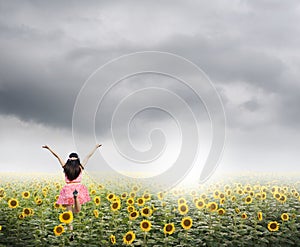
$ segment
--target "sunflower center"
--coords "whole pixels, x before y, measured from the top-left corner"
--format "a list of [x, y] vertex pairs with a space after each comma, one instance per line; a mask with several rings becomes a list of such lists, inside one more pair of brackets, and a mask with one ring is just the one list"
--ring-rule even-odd
[[145, 209], [143, 210], [144, 214], [148, 214], [149, 213], [149, 209]]
[[181, 206], [181, 210], [184, 211], [186, 211], [186, 206], [182, 205], [184, 206]]
[[18, 203], [14, 200], [11, 201], [11, 206], [16, 206], [17, 204]]
[[57, 233], [61, 233], [62, 231], [62, 227], [57, 227], [56, 231]]
[[172, 226], [171, 225], [167, 225], [166, 227], [166, 231], [169, 232], [172, 230]]
[[132, 212], [131, 216], [134, 217], [138, 214], [136, 212]]
[[144, 228], [148, 228], [149, 227], [149, 223], [147, 222], [143, 222], [142, 227]]
[[271, 229], [276, 229], [277, 225], [276, 223], [272, 223], [270, 226]]
[[182, 223], [186, 226], [190, 226], [191, 225], [191, 221], [187, 219], [188, 220], [186, 220]]
[[112, 207], [115, 209], [118, 208], [118, 203], [113, 203]]
[[131, 241], [132, 240], [132, 236], [133, 235], [130, 234], [126, 235], [126, 239], [127, 241]]
[[63, 213], [63, 219], [65, 220], [69, 220], [70, 218], [70, 217], [69, 213], [65, 213], [64, 215]]

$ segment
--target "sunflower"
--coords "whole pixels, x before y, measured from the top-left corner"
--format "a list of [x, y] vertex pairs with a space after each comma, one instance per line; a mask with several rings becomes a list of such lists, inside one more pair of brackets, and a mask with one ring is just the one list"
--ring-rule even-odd
[[282, 193], [279, 199], [278, 199], [281, 203], [285, 203], [287, 199], [287, 196], [283, 194]]
[[248, 192], [252, 191], [252, 187], [250, 185], [246, 185], [244, 188], [244, 191], [250, 193]]
[[151, 194], [147, 192], [143, 194], [143, 198], [147, 201], [151, 200]]
[[0, 231], [2, 231], [2, 225], [0, 225]]
[[120, 201], [116, 200], [118, 201], [114, 201], [110, 206], [112, 211], [116, 211], [120, 209], [121, 206]]
[[132, 198], [135, 198], [136, 194], [135, 192], [130, 192], [129, 196]]
[[129, 231], [124, 235], [123, 240], [123, 242], [128, 245], [132, 243], [135, 239], [135, 233], [133, 231]]
[[188, 213], [189, 209], [187, 204], [182, 204], [178, 206], [178, 210], [181, 215], [184, 215]]
[[177, 202], [179, 204], [177, 205], [186, 204], [186, 199], [182, 197], [180, 198], [179, 198]]
[[25, 217], [24, 213], [23, 212], [17, 217], [20, 219], [24, 219]]
[[107, 196], [107, 198], [110, 202], [111, 201], [115, 198], [115, 194], [111, 193], [110, 192]]
[[139, 188], [136, 184], [135, 186], [133, 186], [132, 190], [136, 192], [140, 189]]
[[260, 188], [261, 192], [267, 192], [267, 187], [265, 186], [261, 186]]
[[60, 207], [60, 205], [55, 202], [54, 201], [53, 205], [55, 209], [61, 208]]
[[271, 232], [275, 231], [278, 231], [279, 229], [279, 225], [277, 221], [271, 221], [270, 223], [269, 221], [267, 228], [268, 226], [269, 231], [273, 231]]
[[235, 202], [236, 200], [236, 196], [232, 196], [231, 199], [232, 202]]
[[280, 193], [277, 192], [273, 194], [273, 196], [275, 199], [279, 200], [281, 196]]
[[288, 213], [285, 213], [281, 214], [281, 219], [284, 221], [288, 221], [289, 220], [289, 216]]
[[55, 198], [56, 202], [58, 200], [59, 196], [60, 195], [56, 195]]
[[217, 190], [213, 192], [213, 197], [216, 199], [218, 199], [221, 192], [218, 190]]
[[190, 229], [192, 226], [192, 222], [193, 222], [191, 217], [184, 217], [181, 222], [181, 226], [186, 230]]
[[91, 190], [91, 195], [95, 195], [96, 194], [96, 190], [92, 189], [94, 190]]
[[5, 193], [4, 189], [1, 188], [0, 191], [0, 200], [6, 197], [6, 191]]
[[239, 195], [243, 195], [244, 193], [245, 192], [241, 189], [238, 189], [237, 192]]
[[200, 198], [204, 200], [207, 198], [207, 195], [204, 193], [200, 195]]
[[9, 209], [10, 208], [17, 208], [19, 205], [19, 203], [17, 199], [13, 198], [11, 198], [8, 202]]
[[54, 231], [53, 229], [55, 235], [58, 236], [59, 236], [64, 232], [64, 228], [61, 224], [59, 225], [54, 227]]
[[28, 199], [30, 196], [30, 192], [28, 191], [24, 191], [23, 193], [22, 191], [22, 196], [24, 199]]
[[152, 226], [151, 222], [147, 220], [143, 220], [142, 222], [141, 220], [140, 226], [141, 230], [145, 232], [147, 232], [151, 230], [151, 226]]
[[139, 216], [139, 212], [138, 211], [134, 211], [129, 214], [129, 218], [130, 220], [134, 220]]
[[211, 212], [213, 212], [217, 210], [218, 208], [218, 204], [214, 202], [211, 202], [207, 204], [207, 209]]
[[97, 206], [100, 205], [101, 200], [99, 196], [95, 196], [93, 200], [96, 206], [97, 204]]
[[113, 245], [116, 244], [116, 239], [115, 235], [110, 235], [110, 240]]
[[40, 198], [36, 198], [35, 201], [37, 205], [41, 205], [43, 202], [44, 201]]
[[225, 194], [224, 193], [220, 193], [219, 196], [220, 199], [225, 199]]
[[174, 233], [175, 229], [174, 223], [167, 223], [169, 224], [165, 224], [164, 228], [163, 231], [164, 229], [164, 234], [169, 234], [170, 235]]
[[262, 212], [258, 212], [257, 215], [259, 221], [262, 221], [263, 217]]
[[73, 220], [73, 215], [72, 211], [67, 211], [65, 212], [60, 214], [59, 217], [60, 222], [68, 224], [72, 222]]
[[219, 204], [224, 204], [225, 203], [225, 199], [223, 197], [221, 200], [220, 198]]
[[29, 208], [23, 208], [23, 213], [25, 217], [27, 216], [31, 216], [33, 212], [33, 210]]
[[197, 191], [193, 190], [190, 192], [190, 194], [192, 197], [196, 197], [197, 195]]
[[246, 213], [244, 213], [241, 215], [242, 219], [247, 219], [247, 217], [248, 217]]
[[99, 212], [96, 208], [94, 211], [93, 209], [93, 213], [96, 219], [97, 218], [99, 217]]
[[163, 192], [159, 192], [158, 191], [157, 196], [159, 200], [163, 200], [164, 196], [164, 193]]
[[127, 205], [127, 210], [129, 213], [134, 211], [135, 210], [134, 206], [130, 205], [128, 207]]
[[261, 199], [262, 198], [261, 193], [256, 193], [255, 196], [256, 199]]
[[145, 207], [141, 209], [141, 215], [145, 217], [150, 217], [151, 216], [153, 211], [152, 210], [152, 209], [148, 207]]
[[143, 206], [145, 203], [145, 199], [143, 198], [138, 198], [137, 201], [138, 206]]
[[121, 197], [123, 200], [127, 198], [127, 192], [123, 192], [125, 193], [122, 193]]
[[132, 205], [134, 204], [134, 198], [128, 198], [127, 200], [127, 204]]
[[224, 215], [225, 213], [225, 209], [221, 208], [219, 209], [218, 210], [218, 214], [220, 215]]
[[197, 199], [196, 206], [198, 209], [201, 209], [205, 207], [205, 203], [204, 200], [200, 199], [198, 201]]
[[120, 197], [116, 196], [112, 199], [111, 203], [112, 202], [116, 202], [116, 201], [120, 203], [121, 203], [121, 201]]
[[226, 189], [226, 194], [227, 196], [231, 196], [232, 194], [232, 192], [229, 188], [227, 191]]
[[250, 196], [248, 196], [244, 199], [246, 204], [251, 204], [252, 202], [252, 197]]

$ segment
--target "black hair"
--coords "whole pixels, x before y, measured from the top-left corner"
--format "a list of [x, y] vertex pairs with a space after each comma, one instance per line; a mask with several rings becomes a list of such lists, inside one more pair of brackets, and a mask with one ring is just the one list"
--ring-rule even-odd
[[[75, 179], [79, 176], [80, 173], [83, 168], [83, 167], [80, 162], [80, 160], [77, 153], [71, 153], [69, 156], [69, 158], [67, 161], [64, 167], [63, 166], [64, 172], [65, 174], [70, 181], [74, 180]], [[78, 158], [73, 160], [71, 159], [69, 159], [72, 158]]]

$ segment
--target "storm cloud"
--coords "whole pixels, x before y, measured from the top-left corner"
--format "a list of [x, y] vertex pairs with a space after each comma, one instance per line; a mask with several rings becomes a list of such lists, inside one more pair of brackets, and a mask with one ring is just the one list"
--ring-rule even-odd
[[[84, 83], [94, 71], [107, 62], [125, 54], [140, 51], [160, 51], [174, 53], [191, 61], [201, 68], [214, 84], [224, 104], [227, 121], [227, 146], [224, 153], [223, 169], [237, 168], [237, 164], [244, 163], [246, 168], [251, 164], [259, 170], [260, 162], [271, 168], [280, 167], [285, 158], [279, 159], [275, 157], [281, 149], [281, 157], [290, 157], [289, 161], [294, 169], [299, 160], [296, 155], [300, 142], [289, 137], [299, 137], [300, 117], [299, 111], [300, 97], [300, 53], [300, 30], [298, 26], [300, 15], [300, 3], [295, 0], [284, 2], [279, 0], [207, 1], [113, 1], [26, 1], [0, 1], [0, 117], [16, 123], [9, 126], [1, 124], [1, 146], [8, 146], [7, 136], [15, 140], [14, 128], [18, 128], [18, 122], [31, 123], [33, 128], [43, 128], [56, 131], [61, 129], [70, 135], [72, 126], [72, 115], [77, 96]], [[162, 80], [161, 84], [167, 85], [173, 92], [179, 94], [196, 109], [199, 104], [192, 95], [184, 91], [182, 86], [177, 86], [172, 81]], [[120, 84], [118, 90], [109, 95], [111, 102], [117, 99], [117, 94], [136, 90], [134, 81]], [[163, 121], [161, 114], [150, 114], [144, 120]], [[146, 86], [149, 82], [147, 78], [138, 82], [140, 87]], [[9, 156], [14, 152], [7, 149], [5, 162], [9, 164]], [[258, 159], [244, 160], [256, 153]], [[37, 163], [41, 160], [34, 161], [28, 156], [28, 163]], [[153, 98], [155, 102], [163, 102], [164, 98]], [[110, 129], [102, 129], [102, 135], [109, 133]], [[280, 134], [274, 139], [274, 131]], [[36, 145], [37, 140], [32, 140], [32, 145]], [[22, 135], [27, 132], [25, 127]], [[20, 130], [25, 126], [19, 125]]]

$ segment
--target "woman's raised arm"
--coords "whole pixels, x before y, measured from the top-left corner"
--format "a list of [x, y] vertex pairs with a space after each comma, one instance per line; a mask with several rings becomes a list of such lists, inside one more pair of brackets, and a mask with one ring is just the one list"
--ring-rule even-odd
[[45, 145], [41, 147], [47, 149], [58, 159], [58, 160], [62, 167], [66, 166], [65, 165], [65, 163], [56, 152], [53, 151], [49, 146]]
[[85, 158], [81, 164], [84, 168], [87, 163], [90, 157], [94, 154], [97, 149], [98, 148], [102, 146], [101, 144], [97, 144], [93, 149]]

